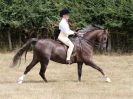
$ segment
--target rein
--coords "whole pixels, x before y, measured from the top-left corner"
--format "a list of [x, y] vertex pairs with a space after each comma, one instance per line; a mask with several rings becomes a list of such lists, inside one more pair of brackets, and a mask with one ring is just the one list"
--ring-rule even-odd
[[76, 35], [79, 39], [81, 44], [81, 40], [85, 40], [83, 41], [87, 42], [87, 44], [91, 45], [93, 48], [93, 43], [89, 40], [88, 40], [77, 34]]

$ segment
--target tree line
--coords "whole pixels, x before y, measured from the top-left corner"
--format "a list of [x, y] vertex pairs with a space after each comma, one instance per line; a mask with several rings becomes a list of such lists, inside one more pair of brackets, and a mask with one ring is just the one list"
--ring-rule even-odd
[[21, 46], [26, 40], [32, 37], [43, 38], [54, 38], [54, 33], [58, 27], [59, 20], [60, 20], [59, 13], [63, 8], [67, 8], [71, 11], [71, 16], [70, 21], [72, 29], [79, 29], [84, 27], [90, 24], [96, 24], [104, 27], [109, 29], [110, 32], [112, 49], [114, 51], [120, 52], [118, 51], [125, 52], [132, 52], [133, 50], [133, 0], [0, 0], [0, 47], [1, 49], [5, 48], [11, 50], [17, 47], [17, 46]]

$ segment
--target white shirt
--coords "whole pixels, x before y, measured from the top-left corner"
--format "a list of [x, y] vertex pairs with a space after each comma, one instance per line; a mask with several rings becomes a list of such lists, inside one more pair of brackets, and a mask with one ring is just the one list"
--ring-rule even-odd
[[68, 23], [66, 19], [62, 18], [62, 19], [59, 24], [59, 28], [61, 32], [66, 34], [67, 36], [75, 33], [74, 32], [74, 31], [71, 30]]

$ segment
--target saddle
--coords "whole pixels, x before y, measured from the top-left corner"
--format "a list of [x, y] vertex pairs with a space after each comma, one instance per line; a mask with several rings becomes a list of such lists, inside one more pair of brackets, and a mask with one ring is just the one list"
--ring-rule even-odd
[[56, 42], [62, 45], [63, 45], [67, 46], [65, 44], [60, 41], [61, 40], [56, 39]]
[[68, 48], [68, 46], [63, 43], [59, 40], [57, 38], [56, 42], [62, 45], [62, 47], [63, 45], [66, 51]]
[[[56, 39], [56, 42], [62, 45], [62, 47], [63, 45], [66, 52], [67, 54], [68, 46], [61, 42], [60, 40]], [[74, 48], [71, 56], [76, 56], [76, 46], [74, 42], [73, 45], [74, 43]]]

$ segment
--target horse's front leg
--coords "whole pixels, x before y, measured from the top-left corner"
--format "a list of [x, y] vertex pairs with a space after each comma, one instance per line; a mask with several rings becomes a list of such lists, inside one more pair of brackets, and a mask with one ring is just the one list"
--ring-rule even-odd
[[83, 63], [77, 63], [77, 67], [78, 75], [78, 81], [81, 81], [82, 69], [82, 67]]
[[91, 60], [87, 60], [89, 61], [85, 62], [86, 65], [88, 65], [97, 70], [102, 74], [106, 82], [111, 82], [110, 78], [105, 75], [104, 71]]

